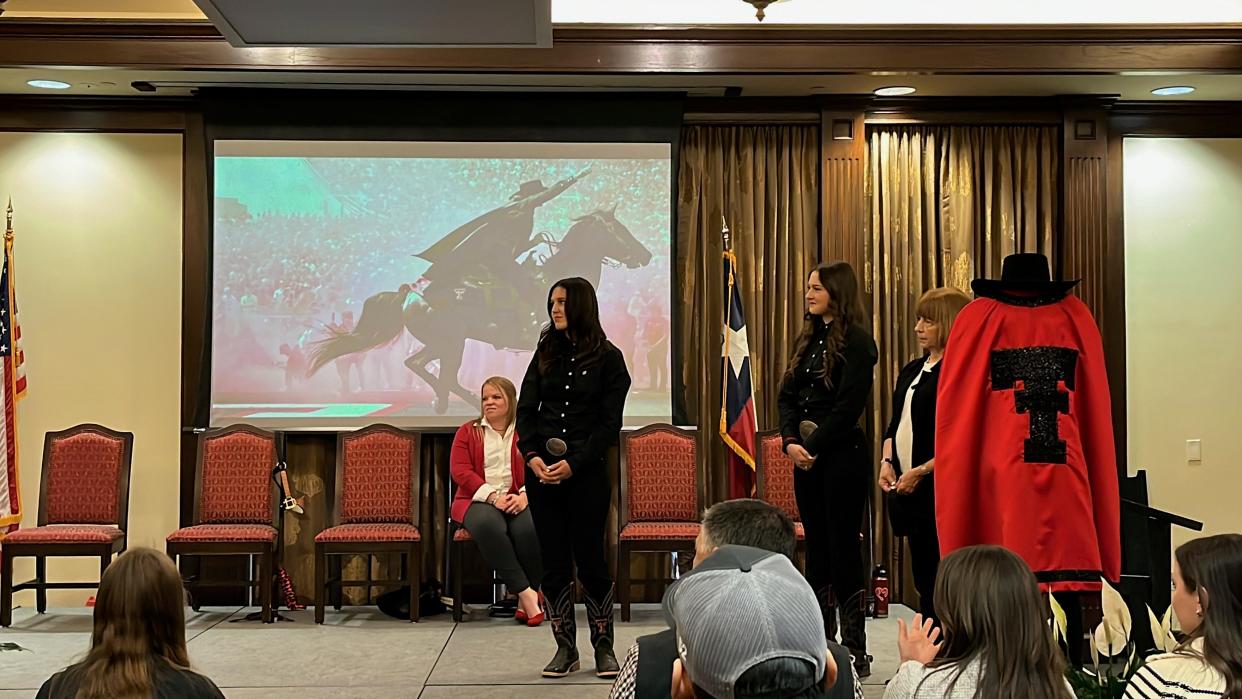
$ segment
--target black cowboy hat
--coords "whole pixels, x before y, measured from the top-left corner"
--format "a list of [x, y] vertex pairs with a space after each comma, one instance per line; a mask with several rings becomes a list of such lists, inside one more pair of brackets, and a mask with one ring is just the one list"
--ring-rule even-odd
[[1001, 278], [997, 280], [991, 279], [977, 279], [972, 282], [972, 288], [976, 295], [989, 297], [1010, 292], [1031, 292], [1064, 295], [1074, 288], [1081, 280], [1052, 280], [1048, 258], [1044, 254], [1034, 253], [1018, 253], [1006, 256], [1003, 261]]
[[544, 186], [541, 180], [532, 180], [523, 183], [520, 187], [510, 198], [524, 198], [546, 192], [548, 188]]

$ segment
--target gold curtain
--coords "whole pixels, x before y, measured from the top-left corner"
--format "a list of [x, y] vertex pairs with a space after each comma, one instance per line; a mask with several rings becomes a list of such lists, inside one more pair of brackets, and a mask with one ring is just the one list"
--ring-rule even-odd
[[677, 250], [681, 312], [677, 330], [682, 340], [682, 372], [688, 415], [699, 425], [700, 481], [706, 505], [728, 498], [728, 460], [718, 432], [722, 395], [721, 350], [724, 309], [722, 215], [732, 232], [733, 247], [738, 259], [738, 281], [746, 316], [758, 429], [777, 427], [776, 395], [780, 377], [802, 318], [805, 273], [818, 261], [819, 159], [819, 129], [815, 126], [691, 126], [683, 130], [680, 152]]
[[[868, 233], [865, 245], [872, 305], [873, 331], [880, 353], [873, 396], [873, 415], [877, 446], [891, 413], [891, 393], [899, 370], [918, 353], [913, 332], [916, 302], [923, 292], [941, 286], [954, 286], [968, 293], [973, 278], [999, 276], [1003, 257], [1014, 252], [1041, 252], [1056, 260], [1053, 248], [1058, 206], [1060, 143], [1058, 127], [992, 126], [887, 126], [870, 128], [867, 158]], [[877, 507], [880, 528], [885, 551], [892, 551], [885, 513]]]

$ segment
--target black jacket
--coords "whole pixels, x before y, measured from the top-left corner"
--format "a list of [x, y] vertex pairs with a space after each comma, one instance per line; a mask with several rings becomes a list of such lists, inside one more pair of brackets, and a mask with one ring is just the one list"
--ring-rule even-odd
[[[896, 450], [895, 441], [904, 406], [905, 396], [911, 384], [923, 369], [927, 358], [921, 356], [904, 367], [898, 376], [892, 400], [892, 418], [885, 432], [885, 439], [894, 439], [893, 466], [897, 474], [922, 465], [935, 457], [936, 407], [941, 361], [923, 375], [915, 389], [911, 401], [912, 440], [911, 451], [912, 464], [902, 464]], [[905, 536], [924, 527], [935, 529], [935, 508], [934, 473], [922, 478], [912, 493], [889, 493], [887, 510], [894, 535]]]
[[[847, 329], [844, 345], [831, 373], [832, 389], [826, 386], [819, 374], [824, 362], [823, 344], [829, 327], [816, 317], [814, 334], [807, 349], [792, 376], [782, 381], [778, 401], [781, 429], [784, 444], [801, 443], [813, 456], [829, 453], [852, 446], [860, 433], [859, 421], [864, 411], [873, 383], [873, 373], [878, 357], [876, 345], [866, 331], [855, 325]], [[804, 444], [797, 427], [802, 420], [814, 421], [819, 427]]]
[[[602, 356], [592, 359], [577, 357], [576, 345], [555, 330], [552, 342], [556, 343], [557, 357], [545, 375], [539, 373], [537, 354], [532, 359], [522, 383], [517, 408], [516, 425], [519, 449], [528, 462], [537, 456], [549, 464], [564, 458], [574, 470], [602, 462], [607, 449], [618, 442], [624, 406], [631, 382], [621, 351], [607, 341], [602, 349]], [[569, 447], [566, 455], [554, 458], [547, 453], [546, 440], [553, 437], [563, 439]]]
[[[194, 671], [176, 666], [165, 660], [153, 658], [150, 667], [151, 680], [155, 699], [224, 699], [224, 695], [210, 679]], [[83, 664], [79, 663], [55, 674], [43, 684], [37, 694], [36, 699], [73, 699], [86, 678]]]
[[[919, 381], [911, 401], [912, 441], [911, 455], [914, 464], [901, 464], [894, 447], [893, 458], [894, 468], [899, 474], [910, 468], [916, 468], [935, 457], [936, 405], [938, 381], [941, 363], [937, 362]], [[898, 375], [892, 399], [892, 418], [883, 436], [887, 439], [895, 439], [903, 412], [906, 393], [926, 363], [926, 357], [920, 357], [907, 364]]]

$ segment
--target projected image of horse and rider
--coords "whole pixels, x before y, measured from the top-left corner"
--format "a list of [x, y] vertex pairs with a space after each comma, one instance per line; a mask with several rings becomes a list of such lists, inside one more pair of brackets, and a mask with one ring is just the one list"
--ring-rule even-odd
[[625, 355], [633, 381], [626, 407], [626, 423], [638, 424], [670, 417], [670, 268], [671, 150], [669, 144], [284, 142], [216, 141], [215, 161], [211, 424], [246, 422], [273, 427], [335, 429], [380, 422], [412, 426], [451, 426], [479, 413], [478, 390], [485, 377], [501, 374], [519, 385], [546, 319], [548, 287], [558, 279], [581, 275], [597, 288], [604, 330]]

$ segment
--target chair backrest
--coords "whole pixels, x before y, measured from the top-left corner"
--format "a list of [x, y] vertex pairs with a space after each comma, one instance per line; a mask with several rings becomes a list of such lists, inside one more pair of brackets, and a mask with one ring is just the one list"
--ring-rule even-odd
[[275, 524], [277, 516], [276, 490], [270, 476], [276, 463], [275, 434], [249, 425], [234, 425], [201, 433], [199, 440], [195, 489], [194, 524]]
[[756, 493], [758, 498], [781, 509], [796, 522], [801, 521], [794, 490], [794, 464], [784, 451], [783, 439], [779, 430], [769, 430], [756, 433], [757, 454], [756, 463]]
[[115, 431], [97, 424], [81, 424], [64, 430], [46, 433], [42, 466], [38, 524], [113, 524], [124, 530], [127, 525], [129, 492], [133, 439], [133, 433]]
[[335, 507], [332, 520], [337, 524], [360, 523], [416, 523], [419, 481], [419, 435], [389, 425], [377, 424], [352, 432], [338, 434]]
[[620, 446], [621, 496], [620, 527], [632, 522], [674, 522], [699, 521], [701, 514], [697, 483], [697, 457], [696, 432], [693, 428], [685, 429], [666, 424], [653, 424], [621, 435]]

